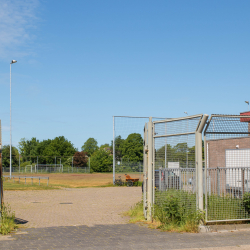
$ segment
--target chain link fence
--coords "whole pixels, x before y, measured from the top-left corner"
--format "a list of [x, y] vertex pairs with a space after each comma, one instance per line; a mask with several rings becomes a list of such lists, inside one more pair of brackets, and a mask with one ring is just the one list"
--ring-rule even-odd
[[[149, 121], [149, 117], [142, 117], [120, 116], [114, 116], [113, 119], [113, 182], [114, 184], [116, 179], [120, 178], [125, 182], [125, 174], [129, 174], [133, 178], [139, 178], [139, 182], [143, 180], [143, 128], [145, 124]], [[155, 120], [164, 118], [152, 118]]]
[[206, 205], [206, 221], [208, 222], [246, 220], [250, 219], [250, 151], [250, 117], [247, 111], [245, 114], [239, 115], [211, 115], [210, 119], [204, 132], [207, 176], [206, 177], [206, 197], [205, 201]]
[[[157, 121], [153, 122], [153, 161], [154, 165], [153, 190], [153, 203], [162, 208], [169, 206], [171, 198], [169, 197], [173, 197], [185, 207], [185, 213], [190, 214], [195, 212], [198, 205], [198, 192], [196, 183], [197, 179], [196, 163], [197, 159], [197, 150], [202, 151], [201, 144], [201, 137], [200, 139], [200, 143], [197, 142], [197, 131], [200, 125], [203, 115], [196, 115], [198, 116], [185, 117], [177, 119], [171, 119], [163, 121]], [[202, 179], [204, 174], [201, 173]]]
[[[91, 173], [91, 158], [86, 156], [83, 160], [81, 155], [80, 157], [74, 156], [25, 156], [20, 155], [16, 156], [12, 156], [12, 173]], [[6, 174], [10, 172], [9, 160], [9, 156], [5, 156], [3, 159], [4, 163], [2, 167], [3, 172]], [[83, 162], [83, 164], [79, 166], [79, 162]]]

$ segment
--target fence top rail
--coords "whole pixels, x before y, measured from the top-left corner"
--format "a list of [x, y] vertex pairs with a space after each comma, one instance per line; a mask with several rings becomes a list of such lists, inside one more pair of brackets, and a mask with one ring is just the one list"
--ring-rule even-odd
[[191, 119], [198, 118], [203, 116], [203, 114], [197, 114], [199, 115], [188, 116], [177, 118], [169, 118], [165, 120], [155, 121], [153, 121], [154, 124], [159, 123], [172, 122], [182, 120], [186, 120]]
[[248, 167], [223, 167], [211, 168], [207, 168], [207, 170], [217, 170], [220, 169], [218, 170], [222, 169], [226, 169], [224, 170], [230, 169], [228, 170], [235, 169], [249, 169], [250, 171], [250, 166]]
[[[30, 178], [45, 179], [49, 179], [49, 177], [45, 177], [35, 176], [13, 176], [12, 174], [12, 178]], [[3, 175], [3, 177], [11, 177], [8, 175]]]
[[193, 134], [197, 133], [194, 131], [192, 132], [178, 133], [174, 134], [162, 135], [157, 135], [159, 136], [155, 135], [153, 136], [154, 138], [169, 137], [177, 136]]
[[[149, 120], [150, 117], [144, 117], [130, 116], [112, 116], [114, 117], [118, 117], [131, 118], [145, 118], [143, 119], [148, 118]], [[160, 117], [152, 117], [154, 119], [170, 119], [172, 118]]]
[[197, 169], [195, 168], [159, 168], [160, 170], [171, 171], [193, 171]]

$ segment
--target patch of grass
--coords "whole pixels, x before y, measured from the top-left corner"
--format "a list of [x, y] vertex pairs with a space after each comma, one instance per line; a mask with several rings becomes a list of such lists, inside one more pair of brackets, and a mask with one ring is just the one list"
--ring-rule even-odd
[[17, 228], [17, 224], [15, 222], [15, 213], [10, 211], [12, 210], [11, 209], [9, 205], [2, 204], [1, 212], [0, 223], [0, 234], [6, 235], [13, 231], [13, 230]]
[[143, 201], [139, 201], [141, 202], [136, 203], [130, 210], [124, 213], [125, 216], [128, 216], [132, 218], [128, 221], [131, 223], [142, 222], [146, 221], [145, 220], [143, 212]]
[[45, 190], [58, 189], [59, 187], [48, 185], [50, 186], [48, 186], [44, 184], [40, 184], [42, 185], [35, 184], [31, 185], [30, 183], [28, 184], [26, 184], [22, 182], [20, 182], [20, 184], [17, 182], [8, 181], [4, 181], [3, 184], [3, 189], [6, 190], [16, 191], [19, 190]]

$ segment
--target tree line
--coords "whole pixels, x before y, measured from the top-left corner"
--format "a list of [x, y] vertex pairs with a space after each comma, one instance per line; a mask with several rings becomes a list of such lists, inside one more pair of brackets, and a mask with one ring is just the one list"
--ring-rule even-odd
[[[91, 172], [111, 172], [113, 163], [113, 142], [104, 144], [99, 147], [96, 139], [92, 138], [87, 139], [85, 143], [81, 146], [81, 151], [79, 151], [74, 147], [73, 143], [68, 140], [63, 136], [59, 136], [54, 138], [40, 141], [34, 137], [29, 140], [22, 138], [18, 144], [17, 148], [12, 146], [12, 167], [19, 167], [19, 159], [20, 161], [20, 166], [23, 167], [27, 165], [37, 164], [59, 164], [59, 163], [70, 166], [73, 164], [76, 167], [87, 167], [90, 159], [91, 161]], [[139, 162], [143, 160], [143, 140], [140, 134], [136, 133], [131, 133], [125, 140], [120, 136], [115, 137], [115, 157], [117, 161], [123, 159], [132, 162]], [[10, 163], [10, 145], [5, 145], [2, 150], [3, 160], [3, 167], [9, 167]]]

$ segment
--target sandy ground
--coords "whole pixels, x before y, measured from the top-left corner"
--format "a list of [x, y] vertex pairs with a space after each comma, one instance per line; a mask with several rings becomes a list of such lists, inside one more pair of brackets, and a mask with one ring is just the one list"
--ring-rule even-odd
[[84, 225], [91, 226], [95, 225], [118, 224], [126, 224], [129, 219], [122, 216], [122, 213], [127, 210], [136, 203], [141, 200], [142, 196], [141, 187], [107, 187], [105, 188], [88, 188], [74, 189], [46, 190], [20, 191], [4, 191], [4, 201], [10, 205], [17, 218], [27, 221], [26, 225], [24, 226], [38, 228], [44, 227], [63, 226]]

